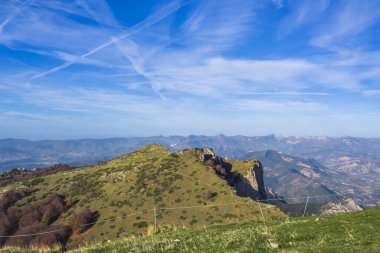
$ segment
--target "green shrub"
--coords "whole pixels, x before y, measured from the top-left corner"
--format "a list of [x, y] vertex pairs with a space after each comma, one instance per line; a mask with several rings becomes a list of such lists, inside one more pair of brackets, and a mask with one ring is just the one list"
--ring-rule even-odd
[[48, 225], [50, 223], [50, 219], [49, 215], [45, 214], [44, 214], [41, 219], [41, 223], [44, 224]]
[[197, 223], [198, 221], [194, 218], [188, 223], [191, 225], [193, 225]]
[[179, 157], [179, 155], [175, 153], [171, 153], [170, 156], [172, 158], [178, 159]]
[[35, 179], [24, 181], [22, 183], [23, 185], [28, 187], [35, 186], [39, 184], [44, 182], [45, 180], [42, 178], [33, 178]]
[[145, 221], [140, 221], [142, 222], [134, 223], [133, 225], [134, 227], [141, 228], [147, 228], [148, 227], [148, 223]]

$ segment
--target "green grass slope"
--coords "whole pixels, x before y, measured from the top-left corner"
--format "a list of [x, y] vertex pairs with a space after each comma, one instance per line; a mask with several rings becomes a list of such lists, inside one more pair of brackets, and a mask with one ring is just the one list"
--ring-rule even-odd
[[[68, 224], [73, 214], [87, 208], [99, 212], [100, 216], [97, 223], [90, 229], [82, 234], [74, 235], [69, 242], [69, 248], [85, 243], [103, 242], [112, 239], [122, 238], [134, 235], [144, 235], [151, 231], [155, 216], [158, 230], [163, 231], [172, 230], [178, 228], [200, 228], [217, 224], [223, 224], [259, 220], [261, 216], [260, 206], [267, 219], [284, 218], [284, 214], [274, 206], [257, 203], [249, 199], [239, 197], [234, 194], [234, 190], [222, 179], [217, 176], [212, 168], [198, 161], [198, 155], [195, 149], [186, 150], [175, 153], [171, 153], [164, 147], [160, 145], [150, 145], [128, 154], [101, 164], [82, 168], [67, 172], [58, 173], [42, 177], [33, 182], [20, 182], [6, 187], [6, 189], [20, 187], [32, 183], [38, 190], [16, 204], [20, 205], [39, 200], [54, 192], [66, 195], [79, 201], [53, 224]], [[232, 170], [246, 173], [253, 165], [254, 161], [229, 161], [233, 166]], [[204, 197], [204, 193], [209, 190], [217, 194], [214, 198], [208, 199]]]
[[[208, 228], [191, 230], [184, 230], [148, 236], [124, 239], [106, 243], [97, 244], [71, 251], [72, 253], [131, 252], [137, 253], [142, 252], [208, 252], [212, 253], [223, 252], [329, 252], [343, 253], [348, 252], [380, 252], [380, 208], [363, 211], [322, 217], [291, 218], [281, 221], [256, 222], [236, 224], [212, 226]], [[18, 250], [5, 250], [4, 252], [14, 253]]]

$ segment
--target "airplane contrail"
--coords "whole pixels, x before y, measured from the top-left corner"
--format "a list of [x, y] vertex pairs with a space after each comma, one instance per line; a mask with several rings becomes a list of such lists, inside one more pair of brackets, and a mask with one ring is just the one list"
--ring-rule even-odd
[[1, 35], [3, 31], [5, 26], [9, 23], [16, 17], [25, 9], [29, 7], [35, 0], [30, 0], [26, 2], [15, 8], [5, 19], [0, 25], [0, 35]]
[[[165, 18], [179, 9], [184, 5], [185, 5], [186, 1], [173, 1], [165, 6], [155, 13], [151, 15], [139, 23], [135, 25], [131, 28], [125, 33], [117, 37], [112, 38], [108, 41], [106, 43], [102, 44], [86, 53], [83, 54], [77, 57], [79, 58], [85, 58], [113, 44], [128, 37], [137, 32], [160, 21]], [[30, 78], [30, 80], [34, 80], [66, 68], [77, 62], [77, 59], [72, 61], [68, 61], [62, 64], [51, 69], [35, 75]]]
[[301, 95], [318, 96], [327, 96], [331, 95], [330, 93], [318, 92], [247, 92], [245, 93], [238, 93], [238, 95], [291, 95], [289, 96], [296, 95], [294, 96]]

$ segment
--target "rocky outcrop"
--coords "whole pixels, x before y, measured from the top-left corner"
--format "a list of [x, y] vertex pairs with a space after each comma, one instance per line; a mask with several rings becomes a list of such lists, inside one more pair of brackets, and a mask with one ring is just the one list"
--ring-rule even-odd
[[208, 161], [209, 160], [217, 157], [215, 153], [212, 148], [208, 147], [203, 147], [205, 148], [197, 149], [198, 157], [199, 161], [204, 162]]
[[350, 198], [346, 198], [348, 199], [336, 200], [338, 201], [333, 201], [323, 206], [320, 210], [320, 215], [332, 215], [338, 213], [343, 213], [357, 211], [363, 210], [363, 208], [356, 204], [354, 200]]
[[230, 185], [236, 189], [236, 195], [244, 197], [249, 197], [255, 200], [258, 199], [262, 200], [267, 198], [264, 182], [263, 175], [263, 168], [260, 162], [255, 163], [253, 167], [248, 170], [245, 175], [243, 175], [235, 171], [232, 171], [232, 165], [226, 161], [222, 158], [217, 156], [210, 146], [205, 148], [197, 149], [198, 155], [200, 161], [205, 163], [210, 166], [212, 166], [216, 174], [220, 177], [226, 180]]
[[267, 199], [267, 197], [264, 183], [263, 168], [261, 162], [257, 161], [253, 167], [252, 169], [252, 173], [256, 180], [257, 186], [258, 186], [258, 190], [262, 199]]
[[228, 181], [232, 180], [233, 176], [234, 176], [232, 172], [231, 171], [232, 166], [228, 163], [223, 160], [223, 158], [217, 156], [213, 150], [209, 147], [204, 147], [206, 148], [196, 149], [198, 153], [199, 161], [203, 162], [210, 166], [212, 166], [217, 175], [224, 179]]
[[261, 163], [257, 162], [251, 169], [249, 169], [245, 175], [238, 175], [233, 182], [233, 186], [235, 187], [237, 195], [244, 197], [249, 197], [255, 200], [257, 199], [262, 200], [267, 199], [267, 194], [265, 188], [263, 177], [263, 171]]

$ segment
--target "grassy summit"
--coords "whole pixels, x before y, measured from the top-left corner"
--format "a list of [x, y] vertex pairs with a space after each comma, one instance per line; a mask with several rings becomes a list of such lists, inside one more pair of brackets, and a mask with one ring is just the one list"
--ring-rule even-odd
[[[227, 182], [218, 176], [212, 168], [199, 161], [199, 155], [197, 149], [190, 149], [174, 153], [170, 153], [167, 148], [160, 145], [150, 145], [120, 157], [103, 163], [70, 171], [58, 173], [6, 186], [3, 190], [33, 184], [38, 190], [15, 204], [19, 206], [45, 198], [50, 193], [66, 194], [68, 198], [77, 199], [77, 203], [57, 219], [53, 224], [68, 224], [74, 213], [78, 213], [86, 208], [99, 212], [98, 222], [89, 230], [81, 234], [72, 236], [69, 242], [69, 247], [85, 243], [99, 242], [136, 235], [144, 235], [151, 230], [154, 223], [154, 208], [156, 213], [157, 230], [162, 231], [172, 230], [178, 228], [200, 228], [216, 224], [223, 224], [250, 221], [256, 221], [261, 219], [260, 206], [267, 219], [284, 218], [284, 214], [275, 207], [258, 203], [246, 198], [237, 196]], [[244, 174], [251, 169], [255, 161], [228, 161], [232, 166], [232, 170]]]

